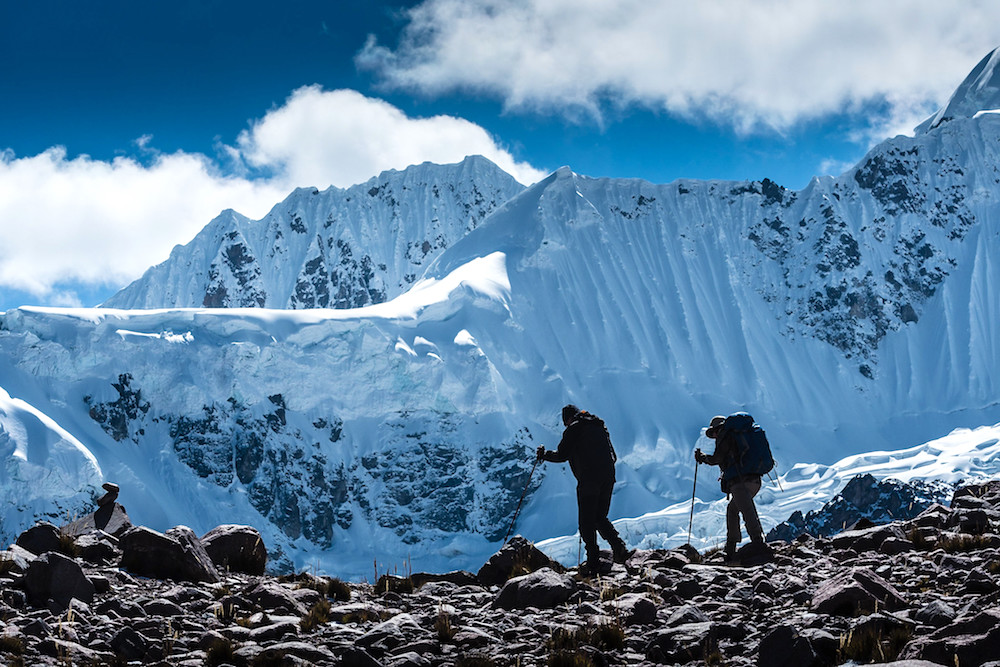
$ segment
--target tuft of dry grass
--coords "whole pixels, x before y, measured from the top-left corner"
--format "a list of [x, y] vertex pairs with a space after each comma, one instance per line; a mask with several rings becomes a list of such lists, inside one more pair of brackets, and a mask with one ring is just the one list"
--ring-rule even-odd
[[309, 632], [322, 625], [329, 622], [330, 618], [331, 606], [328, 600], [324, 598], [316, 602], [307, 613], [300, 621], [300, 629], [305, 632]]

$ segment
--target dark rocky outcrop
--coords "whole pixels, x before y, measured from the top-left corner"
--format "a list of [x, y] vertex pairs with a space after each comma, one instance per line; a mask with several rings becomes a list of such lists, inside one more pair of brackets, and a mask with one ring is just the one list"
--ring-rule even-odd
[[502, 549], [491, 557], [480, 569], [477, 575], [478, 582], [484, 586], [501, 585], [512, 577], [527, 574], [544, 568], [548, 568], [556, 572], [561, 572], [564, 568], [539, 550], [525, 538], [519, 535], [513, 537]]
[[118, 538], [133, 526], [124, 507], [113, 501], [100, 506], [95, 512], [73, 521], [61, 527], [63, 533], [74, 536], [82, 535], [98, 530]]
[[767, 535], [767, 541], [783, 540], [790, 541], [802, 534], [807, 534], [813, 537], [827, 537], [851, 528], [864, 528], [915, 517], [941, 498], [944, 488], [940, 485], [915, 482], [906, 484], [890, 479], [878, 481], [870, 473], [853, 477], [837, 496], [819, 508], [804, 515], [797, 511], [789, 519], [770, 530]]
[[249, 526], [227, 524], [215, 528], [201, 537], [201, 542], [212, 561], [219, 570], [240, 572], [248, 574], [260, 575], [264, 574], [267, 560], [267, 552], [260, 534], [257, 530]]
[[30, 563], [24, 575], [23, 586], [29, 601], [36, 606], [42, 606], [51, 599], [61, 610], [67, 608], [73, 599], [85, 602], [91, 602], [96, 591], [94, 584], [85, 574], [81, 565], [74, 560], [55, 551], [49, 551]]
[[161, 579], [198, 582], [215, 582], [219, 580], [219, 574], [207, 553], [190, 530], [185, 527], [173, 528], [165, 534], [143, 527], [134, 527], [125, 533], [120, 540], [122, 555], [121, 566], [135, 574]]

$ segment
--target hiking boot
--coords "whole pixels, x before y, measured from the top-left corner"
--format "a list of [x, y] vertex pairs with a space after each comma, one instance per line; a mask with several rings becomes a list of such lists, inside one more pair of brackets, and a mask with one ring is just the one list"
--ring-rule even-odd
[[627, 547], [623, 546], [622, 547], [614, 550], [613, 555], [613, 560], [615, 563], [622, 564], [626, 563], [631, 556], [635, 554], [635, 549], [628, 550]]
[[611, 563], [599, 558], [590, 558], [580, 565], [577, 572], [582, 576], [590, 577], [609, 573], [611, 570]]

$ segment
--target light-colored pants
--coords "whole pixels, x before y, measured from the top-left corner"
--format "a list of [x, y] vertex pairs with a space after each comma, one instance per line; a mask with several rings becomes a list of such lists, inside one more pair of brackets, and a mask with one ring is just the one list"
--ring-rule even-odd
[[757, 543], [763, 543], [763, 533], [760, 521], [753, 499], [761, 488], [761, 481], [759, 477], [752, 477], [741, 481], [731, 483], [729, 489], [731, 496], [727, 509], [727, 529], [726, 552], [730, 554], [734, 553], [737, 545], [741, 540], [741, 534], [739, 516], [742, 515], [751, 541]]

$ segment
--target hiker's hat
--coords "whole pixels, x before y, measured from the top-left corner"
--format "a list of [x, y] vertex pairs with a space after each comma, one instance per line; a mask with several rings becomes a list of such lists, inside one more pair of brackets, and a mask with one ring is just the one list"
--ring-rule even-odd
[[562, 408], [562, 418], [564, 423], [568, 423], [580, 413], [580, 409], [576, 405], [572, 404], [568, 404]]
[[713, 417], [705, 433], [706, 437], [714, 439], [725, 422], [726, 418], [722, 415]]

